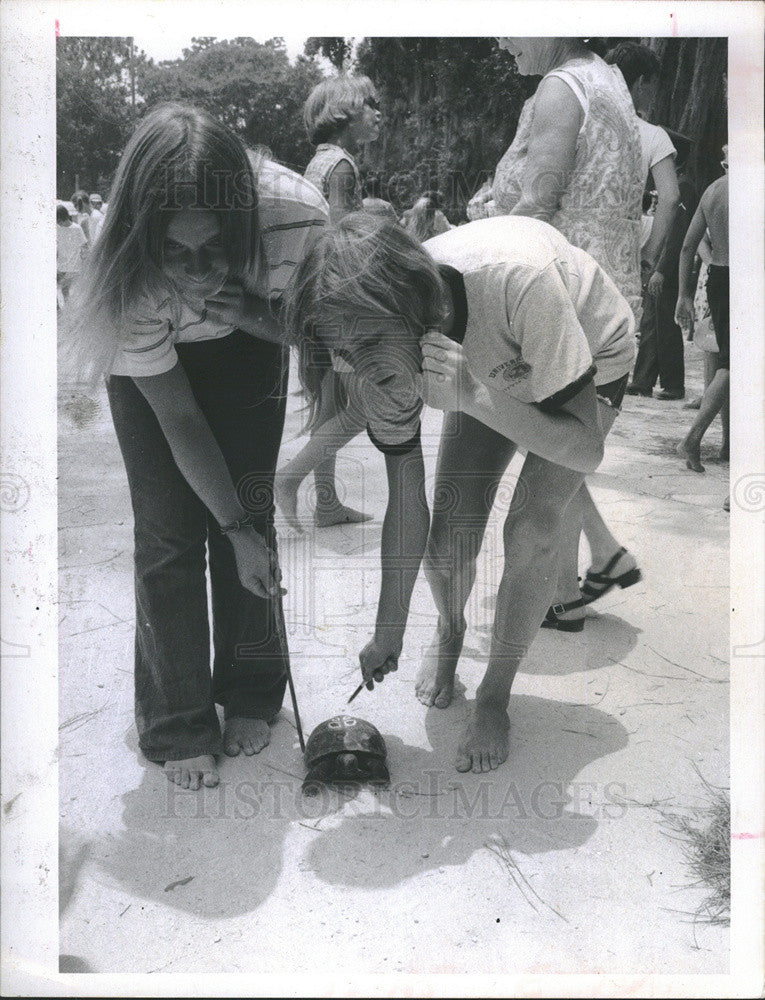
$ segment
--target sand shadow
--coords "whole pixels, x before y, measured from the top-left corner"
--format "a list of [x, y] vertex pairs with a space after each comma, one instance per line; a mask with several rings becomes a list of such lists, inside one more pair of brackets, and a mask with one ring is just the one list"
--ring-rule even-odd
[[624, 749], [628, 741], [626, 729], [614, 718], [600, 709], [528, 696], [511, 698], [511, 754], [508, 761], [492, 774], [459, 774], [453, 767], [456, 745], [470, 703], [458, 699], [447, 711], [428, 709], [425, 723], [432, 750], [411, 746], [386, 733], [392, 782], [389, 792], [357, 800], [356, 806], [319, 830], [305, 857], [308, 868], [328, 884], [364, 888], [387, 888], [431, 869], [464, 865], [474, 854], [500, 839], [507, 849], [525, 855], [580, 848], [592, 835], [609, 801], [609, 788], [591, 787], [586, 795], [576, 780], [597, 759]]
[[[610, 666], [622, 659], [636, 646], [642, 630], [617, 615], [610, 613], [600, 613], [589, 607], [584, 631], [580, 633], [567, 633], [544, 629], [540, 629], [519, 669], [521, 674], [557, 676], [591, 671]], [[484, 624], [469, 630], [463, 649], [462, 660], [469, 659], [479, 663], [488, 663], [492, 625]]]
[[[261, 906], [273, 890], [282, 869], [284, 838], [295, 813], [292, 803], [298, 796], [303, 775], [302, 759], [290, 713], [285, 711], [273, 729], [271, 745], [262, 753], [252, 757], [220, 758], [220, 785], [193, 792], [180, 789], [166, 779], [160, 767], [144, 761], [140, 786], [122, 795], [124, 829], [118, 837], [109, 837], [94, 846], [93, 860], [101, 878], [120, 887], [131, 894], [208, 918], [223, 918], [250, 912]], [[137, 749], [134, 731], [129, 742]]]

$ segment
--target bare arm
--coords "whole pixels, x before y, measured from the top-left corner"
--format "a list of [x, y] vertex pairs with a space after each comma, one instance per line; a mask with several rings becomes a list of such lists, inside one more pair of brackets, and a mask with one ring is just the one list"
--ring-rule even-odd
[[405, 455], [385, 454], [388, 485], [388, 502], [383, 525], [381, 544], [382, 578], [374, 638], [360, 654], [362, 672], [369, 688], [373, 688], [373, 680], [381, 680], [385, 673], [396, 669], [403, 642], [412, 593], [424, 554], [429, 530], [430, 517], [424, 494], [424, 465], [420, 443]]
[[704, 210], [703, 197], [688, 228], [680, 253], [679, 262], [679, 282], [678, 299], [675, 311], [675, 322], [684, 330], [694, 331], [694, 319], [693, 298], [694, 294], [693, 279], [693, 269], [694, 257], [707, 229], [707, 222]]
[[520, 447], [556, 464], [587, 474], [596, 470], [603, 458], [604, 433], [594, 383], [590, 383], [559, 409], [548, 413], [535, 405], [521, 402], [504, 392], [493, 392], [486, 386], [476, 381], [464, 396], [461, 410], [512, 440]]
[[708, 232], [706, 232], [697, 249], [697, 253], [702, 263], [711, 264], [712, 256], [712, 248]]
[[355, 207], [353, 196], [356, 183], [355, 174], [350, 164], [344, 160], [337, 164], [330, 174], [328, 185], [328, 201], [330, 208], [330, 220], [332, 224], [336, 224], [346, 215], [353, 211]]
[[601, 422], [600, 405], [592, 382], [587, 384], [563, 406], [548, 412], [534, 404], [521, 402], [507, 392], [492, 389], [475, 379], [465, 362], [462, 346], [431, 330], [422, 341], [424, 386], [423, 397], [427, 404], [438, 409], [463, 411], [514, 442], [520, 447], [552, 462], [583, 473], [593, 472], [602, 461], [605, 432]]
[[520, 199], [510, 214], [529, 216], [549, 222], [559, 207], [561, 199], [569, 184], [575, 162], [577, 141], [583, 118], [582, 109], [570, 87], [560, 79], [552, 77], [541, 83], [535, 98], [534, 115]]
[[680, 203], [680, 193], [675, 169], [673, 156], [667, 156], [652, 167], [651, 171], [658, 198], [651, 234], [642, 252], [642, 256], [651, 266], [655, 267], [665, 241], [669, 233]]
[[[220, 524], [225, 525], [244, 518], [247, 514], [240, 502], [227, 465], [208, 423], [196, 401], [182, 366], [178, 363], [170, 371], [159, 375], [134, 378], [134, 382], [154, 412], [180, 471], [192, 489]], [[273, 556], [262, 537], [253, 528], [247, 527], [230, 535], [242, 584], [258, 596], [264, 597], [277, 592], [280, 575]]]

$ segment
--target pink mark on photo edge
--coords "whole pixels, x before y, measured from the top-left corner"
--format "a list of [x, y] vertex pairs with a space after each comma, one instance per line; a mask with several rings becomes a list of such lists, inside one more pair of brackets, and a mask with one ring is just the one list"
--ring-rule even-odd
[[763, 839], [765, 835], [764, 833], [742, 832], [732, 833], [731, 836], [732, 839], [746, 840], [750, 840]]
[[677, 38], [678, 32], [677, 21], [677, 17], [675, 13], [670, 13], [671, 24], [672, 28], [672, 36]]

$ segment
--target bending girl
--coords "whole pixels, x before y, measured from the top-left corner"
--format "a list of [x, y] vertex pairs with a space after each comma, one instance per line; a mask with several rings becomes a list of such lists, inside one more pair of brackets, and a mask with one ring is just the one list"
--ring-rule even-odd
[[[401, 227], [356, 213], [323, 234], [297, 271], [287, 295], [287, 328], [299, 349], [301, 378], [308, 394], [318, 406], [324, 370], [331, 365], [341, 374], [350, 398], [366, 415], [370, 439], [385, 455], [389, 492], [382, 537], [382, 582], [374, 637], [360, 654], [362, 673], [370, 688], [398, 665], [413, 587], [423, 555], [438, 614], [436, 633], [417, 680], [417, 696], [425, 705], [448, 706], [465, 630], [464, 609], [474, 581], [478, 552], [499, 481], [518, 447], [528, 451], [504, 526], [505, 562], [498, 593], [489, 666], [478, 689], [474, 713], [461, 739], [456, 765], [459, 771], [495, 769], [508, 755], [508, 703], [513, 677], [544, 617], [556, 586], [557, 562], [569, 503], [602, 459], [604, 436], [616, 415], [634, 356], [634, 317], [625, 299], [597, 263], [544, 222], [521, 217], [500, 217], [458, 227], [419, 246]], [[447, 412], [439, 451], [432, 525], [424, 498], [424, 471], [418, 423], [423, 401]]]

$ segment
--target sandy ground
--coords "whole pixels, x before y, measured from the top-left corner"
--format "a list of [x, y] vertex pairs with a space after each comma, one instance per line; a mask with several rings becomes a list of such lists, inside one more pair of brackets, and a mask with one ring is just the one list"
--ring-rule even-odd
[[[693, 811], [707, 801], [701, 776], [715, 785], [728, 785], [728, 516], [723, 510], [729, 468], [712, 460], [721, 440], [718, 421], [705, 441], [706, 475], [689, 473], [672, 449], [693, 416], [679, 404], [628, 397], [592, 487], [604, 514], [644, 570], [644, 582], [594, 605], [582, 636], [540, 632], [517, 679], [511, 704], [512, 740], [510, 760], [492, 775], [459, 775], [452, 766], [457, 739], [486, 664], [494, 592], [501, 572], [500, 524], [519, 466], [511, 466], [490, 524], [475, 590], [468, 609], [469, 631], [459, 669], [462, 693], [448, 710], [426, 709], [413, 698], [413, 677], [434, 623], [434, 611], [425, 581], [419, 580], [400, 670], [373, 693], [362, 692], [352, 709], [378, 726], [388, 744], [393, 787], [387, 792], [301, 799], [303, 767], [288, 699], [266, 751], [254, 758], [222, 759], [220, 787], [195, 794], [176, 789], [138, 754], [132, 702], [132, 523], [126, 480], [104, 397], [89, 399], [63, 388], [60, 408], [61, 738], [60, 809], [66, 862], [62, 867], [61, 971], [128, 972], [310, 972], [318, 968], [364, 972], [545, 972], [722, 973], [728, 970], [728, 930], [693, 920], [704, 897], [662, 821], [662, 811]], [[348, 501], [375, 514], [369, 525], [280, 534], [293, 667], [305, 730], [340, 711], [357, 682], [357, 655], [372, 627], [377, 595], [380, 525], [385, 503], [384, 468], [371, 444], [362, 436], [340, 454]], [[283, 447], [285, 458], [299, 449], [300, 397], [292, 395]], [[441, 415], [430, 411], [423, 431], [431, 480]], [[700, 357], [688, 346], [689, 394], [701, 386]], [[310, 498], [302, 494], [300, 511], [308, 517]]]

